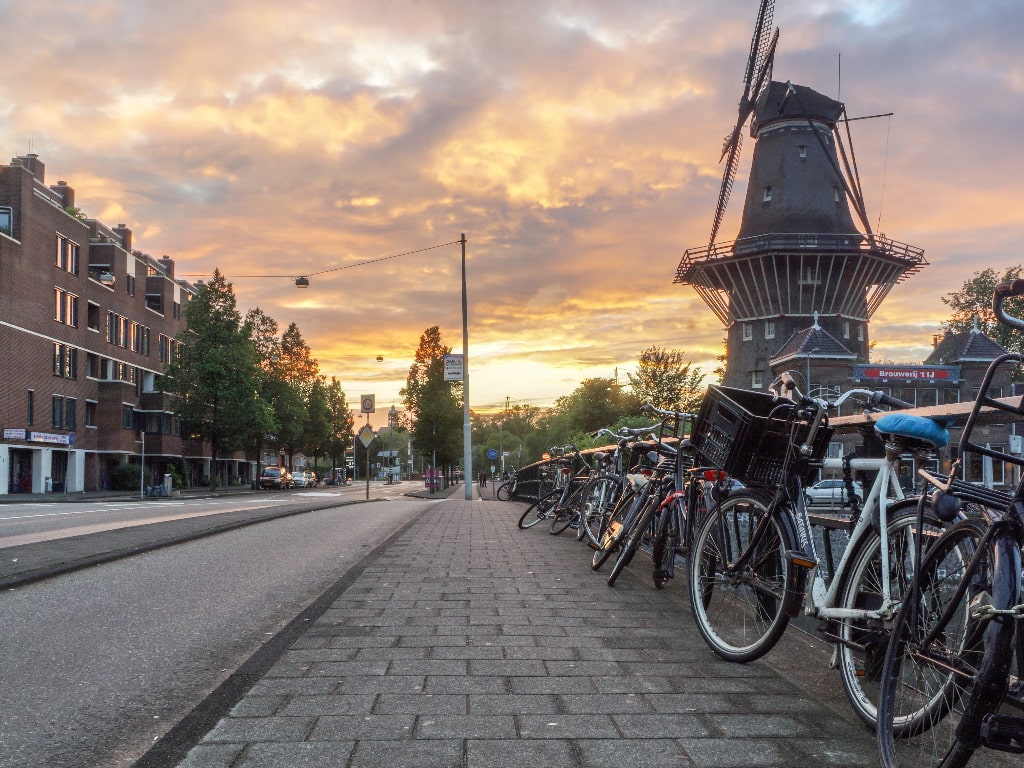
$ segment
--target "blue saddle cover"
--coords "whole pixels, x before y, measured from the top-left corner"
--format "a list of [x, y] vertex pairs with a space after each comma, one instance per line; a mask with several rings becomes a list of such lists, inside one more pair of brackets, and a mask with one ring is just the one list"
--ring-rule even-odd
[[876, 431], [884, 435], [894, 435], [923, 441], [928, 443], [937, 449], [944, 447], [949, 443], [950, 438], [949, 433], [945, 426], [930, 418], [905, 413], [893, 412], [885, 415], [878, 419], [874, 424]]

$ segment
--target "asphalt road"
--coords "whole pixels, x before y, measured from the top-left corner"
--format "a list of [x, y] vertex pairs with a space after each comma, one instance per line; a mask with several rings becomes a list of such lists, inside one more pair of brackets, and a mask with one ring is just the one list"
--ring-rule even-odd
[[0, 767], [11, 768], [102, 768], [131, 765], [150, 745], [367, 552], [431, 503], [416, 499], [393, 500], [325, 509], [257, 524], [29, 584], [0, 593], [0, 625], [3, 629], [0, 680], [5, 702], [0, 709]]

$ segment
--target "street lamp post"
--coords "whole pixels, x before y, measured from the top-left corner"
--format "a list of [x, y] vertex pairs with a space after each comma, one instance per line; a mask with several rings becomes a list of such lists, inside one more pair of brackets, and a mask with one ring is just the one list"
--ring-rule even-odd
[[820, 351], [817, 346], [806, 353], [806, 377], [805, 381], [807, 393], [806, 394], [809, 398], [811, 394], [811, 384], [810, 380], [811, 368], [811, 356]]
[[394, 426], [398, 413], [393, 405], [388, 411], [389, 431], [389, 482], [393, 482], [397, 479], [394, 476], [394, 468], [397, 462], [396, 461], [393, 438]]

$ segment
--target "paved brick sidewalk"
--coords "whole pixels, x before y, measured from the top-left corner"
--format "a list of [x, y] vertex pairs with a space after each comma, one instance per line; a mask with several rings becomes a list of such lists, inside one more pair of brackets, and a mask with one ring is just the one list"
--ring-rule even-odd
[[[662, 592], [652, 588], [649, 562], [641, 555], [613, 589], [589, 567], [590, 551], [567, 534], [552, 538], [542, 526], [524, 532], [515, 528], [522, 504], [451, 499], [438, 502], [367, 563], [360, 574], [187, 756], [181, 768], [426, 767], [543, 766], [587, 768], [645, 766], [877, 766], [874, 740], [843, 707], [837, 673], [825, 669], [822, 649], [792, 631], [767, 659], [743, 666], [720, 661], [704, 645], [692, 623], [680, 576]], [[799, 686], [785, 671], [787, 659], [803, 671], [812, 666], [821, 695]]]

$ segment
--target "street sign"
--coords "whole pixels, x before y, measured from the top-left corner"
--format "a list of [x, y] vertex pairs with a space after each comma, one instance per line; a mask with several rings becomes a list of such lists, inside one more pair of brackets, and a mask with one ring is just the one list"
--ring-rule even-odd
[[359, 440], [364, 446], [364, 448], [368, 448], [369, 446], [375, 438], [374, 430], [368, 425], [364, 425], [359, 434]]
[[361, 413], [369, 414], [370, 413], [375, 413], [375, 394], [361, 395]]
[[491, 448], [486, 451], [486, 455], [489, 460], [493, 460], [497, 459], [498, 455], [498, 450]]
[[464, 381], [464, 358], [462, 354], [444, 354], [444, 381]]

